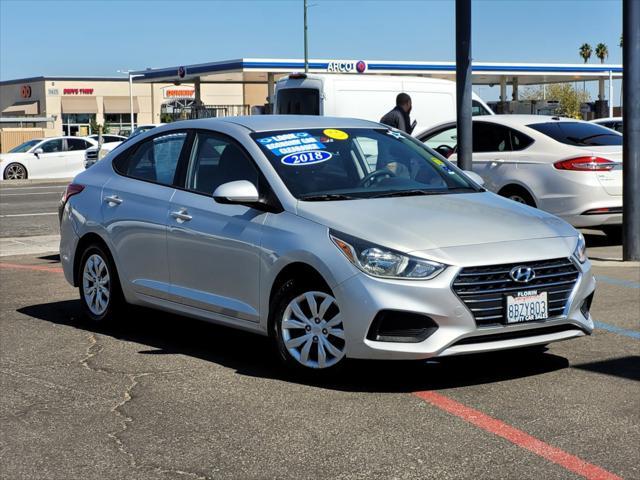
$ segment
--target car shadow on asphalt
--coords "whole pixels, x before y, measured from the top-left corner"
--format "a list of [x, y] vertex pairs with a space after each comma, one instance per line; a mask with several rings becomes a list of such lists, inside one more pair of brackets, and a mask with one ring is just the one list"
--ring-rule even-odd
[[636, 381], [640, 381], [640, 356], [636, 355], [632, 355], [623, 357], [575, 365], [572, 366], [572, 368], [609, 375], [611, 375]]
[[328, 389], [352, 392], [407, 392], [434, 390], [500, 382], [548, 373], [570, 367], [566, 358], [547, 352], [524, 350], [514, 350], [488, 354], [479, 354], [422, 361], [375, 361], [349, 360], [340, 370], [329, 375], [310, 375], [289, 371], [280, 363], [269, 339], [262, 336], [167, 313], [136, 307], [129, 307], [125, 318], [115, 324], [107, 325], [94, 324], [84, 320], [79, 299], [26, 306], [17, 311], [32, 318], [99, 334], [142, 345], [139, 355], [185, 355], [211, 362], [233, 369], [240, 375], [275, 379]]

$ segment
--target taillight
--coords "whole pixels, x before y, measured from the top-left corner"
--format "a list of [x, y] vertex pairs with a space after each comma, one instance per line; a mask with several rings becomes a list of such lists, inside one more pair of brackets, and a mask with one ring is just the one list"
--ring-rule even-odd
[[560, 170], [583, 171], [610, 171], [615, 167], [616, 163], [610, 160], [604, 158], [592, 156], [584, 156], [561, 161], [554, 163], [554, 167]]
[[66, 188], [61, 200], [62, 204], [65, 204], [68, 200], [71, 197], [83, 191], [85, 187], [85, 186], [80, 184], [70, 183]]

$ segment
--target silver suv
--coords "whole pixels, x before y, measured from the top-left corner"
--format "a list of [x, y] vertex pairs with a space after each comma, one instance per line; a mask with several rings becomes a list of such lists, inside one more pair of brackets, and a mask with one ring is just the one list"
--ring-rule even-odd
[[346, 357], [374, 359], [416, 359], [545, 344], [588, 334], [594, 329], [589, 310], [595, 284], [582, 236], [567, 223], [547, 213], [484, 191], [474, 173], [465, 173], [417, 140], [377, 123], [341, 118], [269, 115], [179, 122], [144, 133], [75, 178], [62, 199], [61, 256], [66, 279], [78, 288], [87, 317], [97, 323], [118, 317], [118, 309], [125, 303], [147, 306], [272, 336], [285, 363], [303, 369], [327, 369], [341, 364]]

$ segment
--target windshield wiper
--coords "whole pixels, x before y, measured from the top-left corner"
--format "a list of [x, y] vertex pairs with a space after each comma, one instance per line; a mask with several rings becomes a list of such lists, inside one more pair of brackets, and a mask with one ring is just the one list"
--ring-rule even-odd
[[343, 194], [317, 194], [315, 195], [310, 195], [302, 196], [298, 199], [305, 201], [330, 201], [349, 200], [358, 199], [362, 197], [356, 197]]
[[434, 195], [444, 193], [446, 193], [446, 190], [436, 190], [438, 191], [432, 190], [414, 189], [412, 190], [408, 190], [388, 192], [372, 196], [371, 198], [399, 197], [406, 196], [429, 195]]

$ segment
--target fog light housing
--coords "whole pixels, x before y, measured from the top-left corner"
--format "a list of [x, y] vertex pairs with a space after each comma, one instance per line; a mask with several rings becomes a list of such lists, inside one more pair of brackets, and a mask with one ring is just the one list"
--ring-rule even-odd
[[438, 325], [428, 316], [411, 312], [388, 310], [383, 310], [378, 313], [374, 319], [370, 327], [366, 339], [382, 342], [413, 343], [418, 343], [424, 341], [438, 329]]
[[580, 307], [580, 311], [587, 320], [589, 317], [589, 313], [595, 292], [592, 292], [583, 302]]

